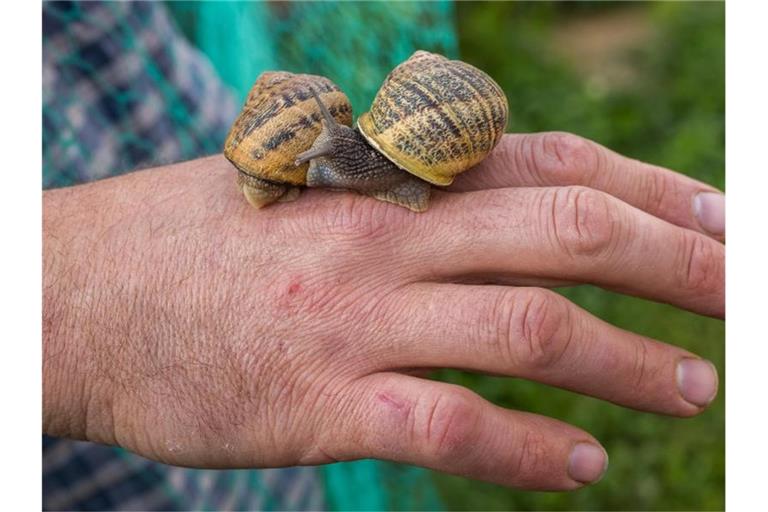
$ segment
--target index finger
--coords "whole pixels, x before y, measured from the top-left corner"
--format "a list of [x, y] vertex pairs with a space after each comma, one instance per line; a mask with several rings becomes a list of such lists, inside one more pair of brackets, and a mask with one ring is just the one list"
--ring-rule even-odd
[[646, 212], [676, 225], [701, 232], [721, 241], [725, 235], [724, 212], [724, 195], [714, 187], [667, 169], [620, 155], [597, 143], [570, 133], [555, 132], [528, 134], [506, 134], [488, 158], [473, 169], [458, 176], [449, 191], [469, 191], [494, 188], [582, 185], [608, 193]]
[[408, 224], [414, 229], [406, 235], [413, 242], [400, 244], [398, 252], [410, 269], [432, 280], [452, 280], [475, 276], [540, 277], [595, 284], [619, 292], [668, 303], [702, 314], [724, 318], [724, 296], [725, 248], [723, 244], [694, 231], [680, 228], [631, 206], [608, 194], [586, 187], [512, 188], [480, 191], [458, 194], [436, 194], [429, 211]]

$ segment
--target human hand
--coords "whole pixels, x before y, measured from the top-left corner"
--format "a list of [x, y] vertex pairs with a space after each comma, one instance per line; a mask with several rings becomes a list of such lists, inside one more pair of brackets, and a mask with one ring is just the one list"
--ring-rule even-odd
[[594, 317], [545, 287], [567, 283], [591, 283], [721, 318], [724, 313], [724, 247], [720, 196], [705, 196], [696, 215], [695, 196], [713, 188], [672, 172], [621, 157], [593, 143], [565, 134], [508, 135], [480, 168], [461, 175], [449, 191], [435, 191], [428, 212], [418, 214], [356, 194], [309, 190], [297, 201], [254, 210], [234, 187], [234, 171], [221, 155], [45, 194], [44, 349], [44, 430], [48, 433], [119, 445], [161, 462], [200, 467], [271, 467], [371, 457], [399, 461], [524, 489], [574, 489], [599, 478], [606, 462], [598, 442], [584, 431], [552, 419], [496, 407], [465, 388], [421, 378], [418, 369], [452, 367], [537, 380], [637, 409], [678, 416], [699, 414], [715, 396], [718, 381], [713, 367], [685, 350], [618, 329]]

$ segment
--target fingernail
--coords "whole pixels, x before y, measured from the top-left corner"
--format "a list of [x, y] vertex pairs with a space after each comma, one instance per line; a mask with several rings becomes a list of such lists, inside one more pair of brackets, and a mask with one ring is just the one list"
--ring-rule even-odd
[[718, 379], [717, 372], [714, 366], [711, 362], [700, 359], [687, 358], [678, 363], [677, 370], [677, 382], [679, 390], [682, 396], [687, 402], [700, 407], [706, 406], [713, 400], [716, 395], [718, 387]]
[[723, 235], [725, 232], [725, 197], [723, 194], [711, 192], [702, 192], [695, 196], [693, 202], [693, 211], [701, 227], [708, 232], [714, 235]]
[[604, 474], [608, 464], [608, 457], [605, 451], [600, 447], [590, 443], [579, 443], [573, 449], [570, 456], [568, 470], [569, 476], [574, 480], [583, 483], [593, 483], [598, 481]]

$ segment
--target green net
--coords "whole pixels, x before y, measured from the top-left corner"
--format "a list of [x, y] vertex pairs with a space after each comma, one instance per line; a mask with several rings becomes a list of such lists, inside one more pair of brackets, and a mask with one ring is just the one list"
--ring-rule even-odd
[[451, 2], [272, 2], [262, 3], [240, 2], [171, 2], [170, 7], [185, 34], [210, 58], [223, 80], [236, 91], [238, 101], [242, 101], [257, 75], [265, 69], [276, 69], [327, 76], [339, 85], [348, 95], [357, 115], [366, 110], [387, 73], [417, 49], [429, 50], [455, 57], [459, 51], [454, 29], [454, 8]]

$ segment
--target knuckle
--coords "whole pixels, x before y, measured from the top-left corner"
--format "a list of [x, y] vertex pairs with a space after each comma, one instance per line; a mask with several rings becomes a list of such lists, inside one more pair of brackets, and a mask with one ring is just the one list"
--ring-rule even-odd
[[512, 290], [506, 290], [495, 297], [489, 304], [487, 321], [475, 322], [470, 322], [470, 325], [476, 325], [478, 329], [482, 329], [477, 339], [487, 340], [493, 353], [504, 361], [514, 361], [514, 349], [516, 343], [515, 339], [517, 330], [515, 316], [515, 311], [518, 295]]
[[723, 269], [715, 249], [716, 242], [712, 242], [701, 235], [685, 232], [682, 245], [684, 261], [680, 266], [679, 279], [681, 287], [688, 290], [711, 292], [721, 289], [723, 281]]
[[651, 212], [663, 212], [669, 209], [668, 204], [674, 203], [670, 200], [678, 195], [678, 184], [676, 180], [669, 177], [666, 173], [655, 168], [650, 168], [645, 174], [644, 186], [645, 192], [645, 200], [644, 209]]
[[488, 158], [482, 161], [478, 166], [484, 165], [496, 160], [502, 163], [502, 167], [514, 169], [523, 167], [525, 162], [520, 159], [523, 154], [522, 148], [527, 145], [527, 142], [530, 136], [525, 134], [513, 137], [506, 133], [497, 145], [492, 151], [490, 156], [493, 158]]
[[649, 361], [648, 363], [649, 350], [648, 341], [640, 337], [635, 343], [634, 359], [633, 370], [632, 370], [634, 379], [635, 389], [639, 390], [642, 389], [649, 372]]
[[546, 458], [546, 440], [544, 434], [531, 430], [527, 430], [514, 454], [513, 469], [513, 476], [518, 480], [522, 480], [527, 475], [535, 475], [540, 471]]
[[577, 135], [565, 132], [549, 132], [533, 136], [528, 144], [524, 145], [528, 167], [536, 171], [544, 183], [553, 184], [571, 184], [588, 183], [590, 175], [601, 165], [601, 153], [598, 146], [593, 142]]
[[476, 436], [476, 427], [479, 416], [478, 405], [475, 394], [464, 388], [456, 387], [449, 393], [440, 394], [426, 401], [423, 418], [416, 433], [416, 440], [430, 456], [438, 461], [455, 460], [470, 452]]
[[606, 194], [586, 187], [576, 186], [555, 189], [550, 200], [543, 202], [548, 209], [550, 228], [556, 244], [568, 255], [575, 257], [584, 256], [588, 257], [601, 256], [612, 249], [616, 239], [615, 224], [617, 213], [615, 205], [611, 203]]
[[320, 224], [319, 230], [322, 234], [331, 236], [339, 241], [367, 245], [371, 242], [380, 240], [392, 232], [397, 222], [394, 218], [401, 214], [389, 205], [366, 197], [353, 194], [343, 194], [330, 205], [329, 209], [315, 216]]
[[560, 360], [568, 348], [570, 338], [567, 334], [568, 313], [562, 300], [556, 294], [543, 290], [529, 291], [517, 297], [512, 304], [511, 312], [501, 333], [505, 337], [504, 344], [508, 346], [511, 360], [529, 368], [538, 369], [550, 368]]

